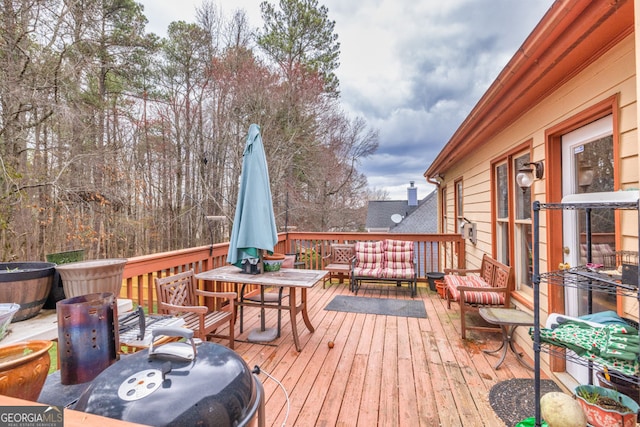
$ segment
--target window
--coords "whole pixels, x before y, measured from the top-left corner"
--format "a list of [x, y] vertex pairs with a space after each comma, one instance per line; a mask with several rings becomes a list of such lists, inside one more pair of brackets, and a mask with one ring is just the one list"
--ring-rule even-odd
[[495, 228], [495, 256], [500, 262], [512, 266], [514, 270], [517, 289], [521, 290], [532, 286], [532, 237], [531, 204], [531, 188], [521, 190], [516, 182], [516, 176], [519, 170], [525, 167], [525, 163], [530, 163], [530, 153], [519, 151], [493, 163]]
[[495, 174], [496, 214], [495, 232], [496, 240], [496, 250], [497, 260], [507, 265], [511, 265], [509, 254], [510, 250], [509, 243], [509, 205], [508, 164], [504, 162], [496, 166]]
[[462, 218], [464, 217], [463, 208], [463, 188], [462, 179], [455, 181], [454, 185], [455, 199], [455, 208], [456, 228], [455, 232], [460, 232], [459, 227], [462, 222]]
[[441, 202], [442, 200], [441, 208], [442, 216], [441, 233], [446, 233], [448, 232], [447, 225], [447, 219], [448, 215], [447, 210], [447, 196], [446, 187], [443, 187], [441, 193]]
[[530, 162], [530, 156], [528, 153], [514, 158], [514, 175], [512, 181], [514, 184], [515, 201], [514, 236], [514, 264], [516, 282], [519, 286], [524, 285], [530, 287], [532, 286], [532, 243], [531, 198], [531, 188], [520, 189], [515, 180], [515, 177], [520, 169], [525, 168], [524, 164]]

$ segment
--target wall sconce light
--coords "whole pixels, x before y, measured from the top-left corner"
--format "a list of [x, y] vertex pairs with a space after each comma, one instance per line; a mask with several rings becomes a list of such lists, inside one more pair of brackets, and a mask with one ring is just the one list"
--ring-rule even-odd
[[460, 218], [458, 223], [459, 229], [460, 234], [464, 235], [464, 228], [465, 224], [471, 224], [471, 221], [464, 217], [463, 217], [461, 218]]
[[[544, 165], [542, 161], [537, 162], [523, 163], [523, 168], [519, 170], [516, 177], [516, 181], [518, 185], [523, 191], [527, 188], [530, 188], [533, 183], [534, 179], [541, 179], [544, 175]], [[526, 169], [526, 166], [533, 166], [534, 170], [530, 167]]]

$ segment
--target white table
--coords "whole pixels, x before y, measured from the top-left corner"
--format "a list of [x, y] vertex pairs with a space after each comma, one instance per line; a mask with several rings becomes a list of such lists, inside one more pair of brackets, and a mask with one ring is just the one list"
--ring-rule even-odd
[[[327, 271], [317, 270], [289, 269], [285, 268], [275, 272], [268, 272], [254, 275], [244, 273], [237, 267], [229, 265], [200, 273], [195, 275], [198, 280], [212, 281], [217, 288], [218, 283], [248, 284], [260, 286], [262, 296], [264, 293], [264, 289], [270, 287], [284, 287], [289, 289], [289, 305], [264, 304], [264, 302], [243, 301], [242, 305], [257, 307], [264, 309], [281, 309], [290, 311], [291, 325], [294, 342], [297, 351], [301, 351], [297, 328], [296, 315], [300, 313], [308, 330], [314, 332], [314, 328], [309, 319], [307, 308], [307, 290], [323, 279], [328, 273]], [[297, 303], [296, 292], [300, 288], [300, 304]]]
[[[32, 340], [58, 340], [58, 317], [55, 309], [43, 309], [37, 315], [32, 318], [9, 324], [8, 333], [6, 337], [0, 341], [0, 345], [3, 345]], [[123, 313], [132, 310], [132, 299], [127, 299], [117, 298], [118, 313]]]

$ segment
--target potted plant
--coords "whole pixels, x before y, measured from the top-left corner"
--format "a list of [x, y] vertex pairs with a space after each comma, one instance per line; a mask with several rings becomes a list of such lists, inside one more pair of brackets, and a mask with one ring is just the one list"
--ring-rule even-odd
[[272, 255], [266, 254], [263, 255], [263, 268], [264, 272], [270, 272], [279, 271], [283, 262], [285, 258], [285, 254], [276, 253], [270, 254]]
[[62, 264], [57, 266], [56, 269], [59, 273], [61, 278], [65, 297], [70, 298], [97, 293], [112, 293], [117, 298], [122, 287], [123, 273], [127, 260], [126, 258], [118, 258], [114, 259], [89, 260]]
[[635, 427], [637, 420], [637, 414], [640, 407], [634, 400], [629, 397], [614, 390], [592, 385], [581, 385], [576, 387], [575, 392], [576, 398], [578, 402], [582, 407], [587, 417], [587, 421], [594, 427]]
[[44, 385], [50, 367], [50, 356], [48, 352], [52, 345], [52, 341], [35, 340], [16, 343], [0, 347], [0, 394], [32, 401], [36, 401]]
[[0, 303], [16, 303], [20, 305], [20, 309], [15, 314], [13, 318], [13, 322], [25, 320], [38, 314], [45, 302], [49, 294], [55, 271], [55, 264], [46, 262], [10, 262], [6, 263], [0, 263]]

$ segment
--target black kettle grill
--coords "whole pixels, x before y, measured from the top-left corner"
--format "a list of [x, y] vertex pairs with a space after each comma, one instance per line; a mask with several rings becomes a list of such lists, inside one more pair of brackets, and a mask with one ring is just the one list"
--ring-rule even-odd
[[151, 345], [149, 349], [125, 356], [99, 374], [82, 394], [73, 409], [107, 417], [151, 426], [251, 426], [264, 424], [264, 399], [262, 385], [240, 356], [226, 347], [210, 342], [195, 343], [192, 330], [180, 328], [167, 328], [153, 330], [153, 337], [162, 335], [186, 338], [186, 342], [173, 342], [158, 346]]

